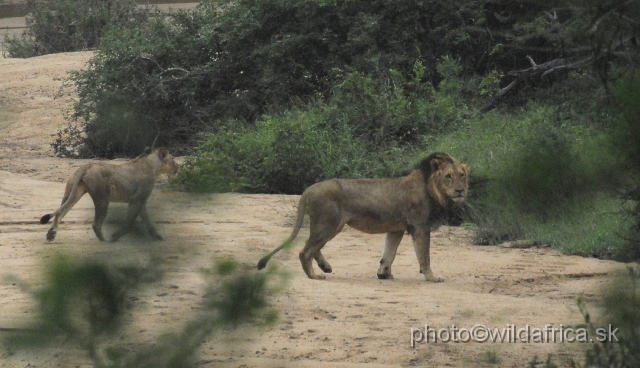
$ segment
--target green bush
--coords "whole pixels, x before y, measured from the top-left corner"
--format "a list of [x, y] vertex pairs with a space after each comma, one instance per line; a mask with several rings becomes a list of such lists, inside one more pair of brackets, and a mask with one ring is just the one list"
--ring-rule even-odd
[[13, 276], [8, 278], [15, 284], [19, 284], [36, 299], [38, 313], [33, 322], [2, 338], [3, 345], [10, 351], [29, 348], [36, 349], [53, 345], [85, 350], [94, 367], [154, 367], [198, 367], [197, 359], [199, 348], [208, 337], [225, 327], [237, 327], [242, 324], [267, 325], [277, 320], [277, 312], [270, 306], [269, 297], [286, 287], [287, 276], [273, 267], [262, 273], [250, 273], [239, 271], [239, 265], [233, 261], [217, 261], [214, 267], [203, 271], [207, 284], [201, 306], [176, 332], [162, 334], [158, 340], [148, 345], [135, 340], [125, 341], [123, 337], [113, 338], [122, 332], [122, 321], [124, 316], [136, 315], [127, 300], [137, 299], [134, 294], [147, 283], [160, 281], [160, 271], [153, 262], [147, 267], [129, 265], [117, 267], [94, 261], [74, 261], [58, 255], [47, 267], [43, 285], [35, 289]]
[[8, 52], [11, 57], [25, 58], [53, 53], [77, 51], [98, 48], [100, 39], [105, 32], [112, 27], [130, 27], [137, 26], [147, 18], [147, 10], [139, 10], [134, 0], [27, 0], [26, 7], [29, 14], [26, 19], [27, 29], [21, 36], [5, 37], [4, 41]]
[[600, 120], [585, 127], [580, 119], [574, 119], [558, 113], [558, 108], [531, 103], [517, 113], [491, 112], [462, 121], [454, 132], [434, 137], [425, 137], [420, 146], [434, 150], [450, 152], [459, 159], [470, 164], [472, 177], [481, 178], [476, 186], [472, 183], [468, 204], [467, 219], [476, 223], [475, 242], [479, 244], [495, 244], [510, 240], [526, 239], [526, 244], [553, 244], [568, 253], [627, 260], [629, 255], [625, 245], [629, 236], [630, 218], [623, 212], [632, 206], [631, 202], [620, 199], [618, 194], [620, 167], [615, 141], [610, 138], [612, 116], [600, 113], [596, 108], [581, 112], [581, 116], [595, 115]]
[[458, 101], [448, 94], [434, 90], [429, 82], [421, 82], [423, 69], [421, 63], [415, 63], [413, 78], [404, 78], [399, 72], [391, 71], [390, 77], [381, 83], [358, 72], [335, 75], [340, 79], [333, 91], [332, 98], [325, 103], [320, 102], [272, 116], [265, 117], [250, 127], [236, 121], [205, 137], [203, 141], [187, 159], [178, 177], [178, 182], [189, 190], [206, 191], [233, 191], [299, 194], [307, 187], [319, 181], [335, 177], [346, 178], [392, 176], [409, 167], [431, 152], [410, 153], [420, 137], [426, 134], [439, 134], [453, 129], [466, 110], [465, 106], [457, 106]]
[[640, 351], [638, 347], [640, 343], [640, 269], [630, 266], [627, 273], [618, 273], [603, 289], [603, 313], [595, 324], [584, 303], [579, 302], [580, 309], [584, 317], [591, 336], [596, 336], [596, 328], [604, 328], [608, 331], [616, 330], [615, 339], [604, 341], [598, 341], [587, 350], [584, 367], [609, 368], [636, 367], [640, 365]]
[[615, 122], [611, 139], [616, 143], [616, 151], [620, 158], [621, 164], [617, 167], [620, 185], [625, 188], [624, 199], [628, 201], [629, 206], [625, 214], [631, 217], [630, 234], [625, 245], [625, 260], [640, 260], [640, 108], [637, 103], [640, 98], [640, 88], [638, 84], [640, 77], [640, 72], [635, 70], [617, 83], [615, 89], [618, 105], [622, 110], [622, 114]]
[[318, 124], [323, 116], [317, 111], [310, 112], [291, 112], [276, 119], [270, 118], [257, 122], [255, 127], [246, 127], [238, 123], [221, 129], [218, 133], [206, 135], [205, 140], [183, 164], [176, 180], [188, 190], [214, 192], [235, 191], [253, 193], [277, 193], [300, 194], [305, 188], [314, 183], [328, 178], [339, 177], [347, 178], [390, 174], [394, 171], [385, 166], [380, 155], [369, 153], [366, 148], [367, 144], [362, 138], [355, 138], [346, 125], [332, 129], [319, 129]]
[[[118, 154], [136, 155], [146, 146], [154, 144], [182, 147], [191, 145], [195, 136], [205, 128], [214, 131], [231, 119], [252, 123], [262, 115], [294, 106], [303, 106], [320, 98], [329, 98], [335, 88], [335, 69], [393, 83], [395, 70], [402, 75], [411, 75], [417, 59], [422, 61], [421, 82], [428, 81], [440, 91], [461, 86], [440, 85], [449, 72], [466, 76], [527, 64], [523, 50], [503, 48], [490, 54], [496, 44], [506, 40], [501, 31], [492, 37], [485, 36], [487, 26], [508, 29], [515, 26], [516, 21], [526, 22], [542, 15], [542, 8], [529, 4], [506, 18], [495, 17], [494, 1], [467, 0], [456, 3], [440, 0], [418, 2], [411, 0], [394, 1], [243, 0], [223, 3], [202, 2], [196, 9], [176, 13], [137, 28], [125, 27], [114, 28], [100, 40], [100, 48], [86, 70], [74, 74], [71, 79], [79, 91], [80, 99], [74, 108], [73, 121], [86, 135], [83, 148], [61, 131], [62, 154], [72, 150], [63, 146], [79, 147], [77, 154], [107, 156]], [[127, 141], [126, 146], [114, 132], [119, 126], [109, 127], [109, 114], [114, 106], [121, 106], [129, 125], [142, 125], [138, 131], [156, 128], [154, 137], [142, 137], [140, 142]], [[485, 89], [497, 90], [497, 71], [493, 71], [492, 77], [485, 80]], [[450, 55], [457, 65], [454, 69], [442, 63], [442, 55]], [[106, 132], [112, 143], [108, 148], [106, 139], [93, 137], [96, 132]], [[395, 133], [403, 136], [411, 124]], [[521, 45], [528, 45], [528, 41], [517, 41]]]

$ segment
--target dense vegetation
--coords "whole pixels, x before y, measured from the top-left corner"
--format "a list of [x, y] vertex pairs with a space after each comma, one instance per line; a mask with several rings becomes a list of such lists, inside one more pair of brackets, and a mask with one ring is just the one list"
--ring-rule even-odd
[[[489, 245], [507, 240], [529, 239], [519, 245], [553, 244], [570, 253], [637, 260], [640, 256], [640, 169], [637, 73], [640, 8], [637, 2], [564, 0], [559, 2], [512, 0], [415, 1], [243, 0], [230, 2], [202, 2], [197, 9], [164, 16], [144, 10], [134, 25], [125, 21], [73, 20], [79, 14], [58, 10], [52, 12], [67, 24], [102, 24], [101, 32], [82, 32], [87, 41], [76, 42], [66, 36], [79, 34], [68, 29], [53, 36], [52, 46], [60, 42], [73, 49], [98, 47], [86, 70], [73, 73], [70, 79], [80, 93], [66, 128], [60, 131], [53, 147], [60, 156], [110, 156], [139, 154], [145, 147], [166, 145], [178, 152], [191, 152], [176, 184], [187, 190], [298, 193], [314, 182], [332, 177], [373, 177], [398, 175], [428, 153], [441, 149], [471, 164], [473, 176], [472, 197], [460, 215], [476, 224], [476, 242]], [[50, 12], [34, 8], [29, 40], [42, 41], [35, 29], [63, 29], [50, 19], [36, 15]], [[123, 0], [103, 2], [117, 4], [131, 14]], [[71, 4], [75, 0], [66, 0], [41, 4]], [[99, 35], [90, 42], [88, 34]]]
[[25, 5], [28, 15], [26, 19], [27, 29], [21, 36], [5, 37], [4, 43], [10, 56], [24, 58], [54, 53], [93, 49], [97, 47], [101, 38], [107, 30], [113, 27], [133, 27], [141, 22], [145, 22], [150, 13], [150, 9], [138, 9], [134, 0], [27, 0]]

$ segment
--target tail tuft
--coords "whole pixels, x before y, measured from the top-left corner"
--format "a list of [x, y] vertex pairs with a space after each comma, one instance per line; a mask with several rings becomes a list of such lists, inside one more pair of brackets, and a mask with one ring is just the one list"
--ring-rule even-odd
[[267, 262], [269, 261], [269, 257], [268, 256], [263, 258], [259, 261], [257, 266], [258, 270], [260, 270], [266, 267]]
[[47, 224], [50, 220], [52, 216], [50, 215], [52, 214], [47, 214], [43, 216], [42, 216], [40, 220], [40, 223], [43, 224]]

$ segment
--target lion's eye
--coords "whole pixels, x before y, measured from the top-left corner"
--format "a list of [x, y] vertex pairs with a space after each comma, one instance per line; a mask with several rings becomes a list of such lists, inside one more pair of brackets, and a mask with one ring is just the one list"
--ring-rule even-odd
[[462, 178], [466, 177], [465, 176], [465, 174], [463, 173], [459, 176]]
[[451, 174], [447, 174], [446, 177], [447, 179], [451, 179], [452, 178]]

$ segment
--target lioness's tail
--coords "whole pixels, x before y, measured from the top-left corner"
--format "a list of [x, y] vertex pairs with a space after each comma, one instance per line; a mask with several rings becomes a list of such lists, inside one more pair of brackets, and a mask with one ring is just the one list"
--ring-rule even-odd
[[291, 235], [288, 239], [259, 261], [257, 266], [258, 270], [263, 269], [266, 265], [270, 258], [282, 249], [289, 246], [296, 237], [299, 231], [302, 226], [305, 213], [305, 198], [304, 194], [300, 199], [298, 207], [298, 211], [295, 225]]
[[43, 215], [40, 220], [40, 224], [46, 224], [56, 215], [63, 211], [63, 209], [67, 207], [71, 202], [73, 197], [71, 194], [75, 193], [77, 189], [79, 184], [84, 176], [88, 168], [88, 165], [78, 170], [75, 174], [74, 182], [71, 190], [69, 193], [65, 193], [66, 199], [65, 201], [58, 209], [51, 213]]

